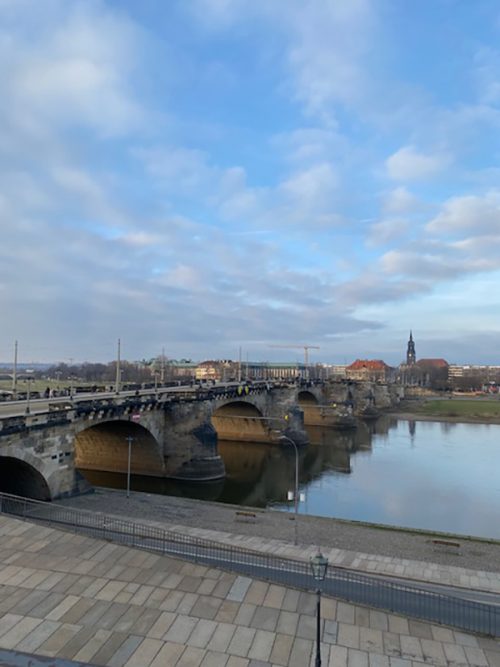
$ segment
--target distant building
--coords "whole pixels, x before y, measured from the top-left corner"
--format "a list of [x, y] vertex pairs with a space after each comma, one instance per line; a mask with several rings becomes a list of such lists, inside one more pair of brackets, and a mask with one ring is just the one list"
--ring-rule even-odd
[[182, 359], [180, 360], [169, 360], [166, 366], [167, 375], [167, 379], [176, 380], [190, 380], [195, 378], [196, 370], [198, 364], [188, 360]]
[[445, 359], [439, 358], [425, 358], [416, 360], [416, 355], [415, 342], [413, 338], [412, 331], [410, 331], [410, 336], [407, 344], [406, 363], [401, 363], [397, 371], [397, 381], [402, 384], [408, 386], [419, 386], [440, 389], [445, 389], [448, 385], [448, 372], [449, 364]]
[[450, 364], [448, 368], [448, 380], [450, 385], [453, 389], [465, 391], [485, 390], [495, 393], [500, 385], [500, 366], [496, 365], [464, 365]]
[[333, 378], [331, 379], [340, 378], [346, 378], [346, 374], [347, 364], [342, 365], [338, 364], [336, 365], [323, 365], [325, 376], [327, 378]]
[[409, 340], [407, 345], [406, 366], [413, 366], [416, 362], [416, 357], [415, 344], [413, 340], [412, 331], [410, 331], [410, 335]]
[[345, 368], [345, 372], [348, 379], [356, 380], [388, 382], [391, 378], [393, 369], [381, 360], [364, 360], [358, 359], [354, 362]]
[[446, 389], [448, 386], [448, 374], [449, 364], [445, 359], [439, 358], [424, 358], [417, 361], [417, 365], [422, 374], [421, 385], [435, 389]]
[[196, 366], [195, 376], [197, 380], [207, 380], [222, 381], [224, 382], [237, 379], [238, 375], [238, 363], [230, 360], [208, 360], [200, 363]]
[[199, 363], [196, 368], [195, 379], [202, 380], [229, 381], [237, 379], [255, 381], [261, 380], [288, 381], [294, 381], [301, 378], [318, 379], [326, 379], [329, 375], [327, 369], [322, 364], [310, 365], [307, 369], [303, 362], [257, 362], [245, 361], [239, 362], [228, 360], [210, 360]]
[[429, 369], [431, 368], [436, 370], [449, 369], [449, 364], [445, 359], [439, 358], [424, 358], [418, 360], [417, 363], [418, 366], [423, 369]]
[[253, 380], [295, 380], [306, 375], [306, 371], [304, 363], [296, 362], [249, 362], [242, 365], [243, 369], [244, 377]]

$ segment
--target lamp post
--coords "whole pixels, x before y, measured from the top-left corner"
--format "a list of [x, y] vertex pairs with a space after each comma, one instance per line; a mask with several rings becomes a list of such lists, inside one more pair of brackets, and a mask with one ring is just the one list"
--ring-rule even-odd
[[126, 497], [129, 498], [130, 496], [130, 488], [131, 466], [131, 451], [132, 441], [135, 439], [130, 435], [126, 437], [126, 439], [128, 443], [128, 451], [127, 474], [127, 486]]
[[292, 444], [294, 448], [295, 454], [295, 477], [294, 500], [294, 512], [295, 516], [294, 527], [294, 545], [297, 545], [297, 531], [298, 509], [298, 491], [299, 483], [298, 485], [299, 471], [299, 457], [298, 448], [295, 442], [289, 437], [283, 434], [280, 439], [284, 440]]
[[[294, 528], [294, 544], [297, 545], [297, 523], [298, 513], [299, 491], [298, 493], [299, 485], [299, 454], [297, 444], [288, 436], [284, 434], [281, 434], [276, 442], [287, 442], [293, 445], [295, 453], [295, 479], [294, 502], [294, 511], [295, 515]], [[239, 417], [227, 416], [228, 418], [235, 419], [256, 420], [265, 422], [276, 421], [282, 422], [282, 419], [273, 417]], [[288, 414], [285, 417], [285, 422], [288, 422]], [[217, 418], [223, 417], [225, 415], [222, 415]]]
[[321, 599], [321, 589], [320, 587], [321, 583], [325, 578], [328, 565], [328, 559], [322, 555], [318, 549], [318, 553], [311, 559], [310, 564], [313, 578], [317, 583], [317, 603], [316, 607], [317, 611], [316, 648], [315, 667], [321, 667], [321, 654], [320, 650], [321, 632], [321, 617], [320, 613]]
[[32, 377], [28, 377], [27, 380], [28, 385], [27, 392], [27, 402], [25, 412], [27, 415], [30, 414], [30, 391], [31, 383], [33, 379]]
[[121, 376], [121, 371], [120, 367], [121, 357], [121, 341], [122, 340], [118, 339], [117, 348], [117, 360], [116, 365], [115, 388], [115, 394], [120, 394]]
[[15, 400], [17, 397], [17, 366], [18, 346], [18, 342], [16, 339], [14, 349], [14, 359], [12, 379], [12, 398]]

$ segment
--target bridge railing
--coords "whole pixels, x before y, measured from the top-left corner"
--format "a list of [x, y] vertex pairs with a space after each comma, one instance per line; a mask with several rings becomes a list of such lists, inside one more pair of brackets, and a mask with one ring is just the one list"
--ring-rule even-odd
[[[195, 537], [149, 524], [135, 522], [115, 516], [75, 509], [53, 503], [46, 503], [0, 492], [0, 512], [25, 520], [41, 523], [54, 528], [68, 530], [154, 552], [176, 557], [305, 590], [317, 589], [317, 582], [313, 579], [308, 561], [297, 560]], [[378, 608], [491, 636], [500, 636], [500, 606], [468, 600], [452, 595], [429, 590], [414, 584], [393, 581], [331, 566], [321, 586], [323, 593], [352, 602]]]

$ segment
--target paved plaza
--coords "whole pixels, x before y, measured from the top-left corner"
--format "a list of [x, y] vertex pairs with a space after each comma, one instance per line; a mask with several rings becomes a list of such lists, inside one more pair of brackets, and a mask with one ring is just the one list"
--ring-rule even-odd
[[[0, 515], [0, 665], [21, 665], [19, 652], [60, 659], [52, 664], [69, 665], [68, 661], [82, 664], [139, 667], [268, 667], [274, 666], [307, 667], [314, 664], [316, 619], [315, 614], [315, 595], [107, 542], [36, 525]], [[324, 667], [418, 667], [422, 665], [500, 667], [500, 645], [498, 641], [322, 597], [322, 658]], [[36, 666], [46, 663], [31, 661]]]

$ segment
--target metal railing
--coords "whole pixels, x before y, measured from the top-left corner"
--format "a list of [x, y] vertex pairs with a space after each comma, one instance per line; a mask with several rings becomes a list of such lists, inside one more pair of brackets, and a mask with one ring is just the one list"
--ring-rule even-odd
[[[67, 507], [53, 503], [47, 503], [0, 492], [0, 512], [30, 521], [39, 522], [54, 527], [83, 533], [89, 536], [176, 557], [305, 590], [317, 589], [317, 583], [312, 577], [309, 562], [277, 556], [187, 535], [177, 532], [112, 516]], [[321, 586], [323, 593], [348, 601], [492, 636], [500, 636], [500, 606], [467, 600], [453, 595], [435, 592], [412, 584], [392, 581], [331, 566]]]

